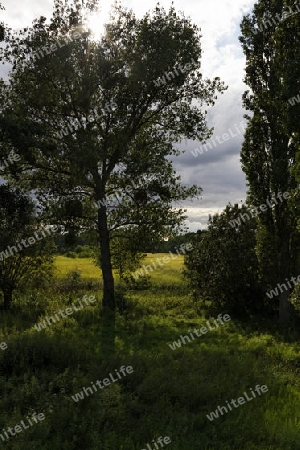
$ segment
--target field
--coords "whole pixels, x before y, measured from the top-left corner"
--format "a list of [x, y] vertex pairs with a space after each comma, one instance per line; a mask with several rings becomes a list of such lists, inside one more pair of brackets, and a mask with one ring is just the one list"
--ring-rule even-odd
[[[243, 323], [232, 318], [222, 325], [211, 317], [204, 317], [205, 312], [192, 298], [181, 274], [183, 258], [179, 257], [151, 273], [152, 285], [147, 289], [125, 290], [121, 283], [117, 283], [119, 308], [116, 320], [116, 352], [109, 357], [104, 357], [101, 346], [101, 293], [99, 282], [100, 271], [90, 259], [73, 259], [59, 256], [56, 260], [56, 281], [45, 290], [35, 290], [30, 295], [19, 294], [11, 312], [1, 314], [0, 342], [6, 342], [6, 350], [0, 350], [1, 404], [0, 429], [12, 428], [35, 412], [45, 414], [45, 419], [14, 436], [0, 440], [2, 445], [11, 450], [80, 450], [155, 450], [162, 447], [158, 442], [158, 437], [169, 438], [163, 448], [178, 450], [294, 450], [300, 449], [300, 371], [299, 334], [291, 330], [284, 336], [270, 323]], [[36, 324], [69, 307], [74, 312], [37, 332]], [[116, 381], [96, 390], [95, 381], [108, 379], [111, 373]], [[88, 306], [81, 300], [84, 294], [96, 296], [96, 301]], [[68, 273], [77, 270], [82, 278], [72, 285]], [[209, 331], [191, 339], [193, 331], [204, 326]], [[229, 408], [230, 401], [246, 396], [250, 399]], [[267, 387], [267, 391], [252, 396], [257, 385]], [[143, 264], [149, 264], [161, 255], [149, 255]], [[122, 375], [121, 366], [133, 369]], [[80, 299], [83, 305], [82, 309], [74, 310]], [[219, 409], [219, 418], [209, 415]]]

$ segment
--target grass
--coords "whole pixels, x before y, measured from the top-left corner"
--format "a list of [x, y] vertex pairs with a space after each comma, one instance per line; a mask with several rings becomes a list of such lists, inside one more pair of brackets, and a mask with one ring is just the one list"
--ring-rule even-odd
[[[71, 258], [63, 256], [56, 256], [55, 263], [56, 273], [58, 278], [62, 278], [72, 271], [78, 271], [83, 278], [97, 280], [101, 279], [101, 269], [97, 266], [95, 264], [91, 258]], [[151, 265], [153, 262], [159, 269], [151, 271], [148, 271], [155, 282], [160, 280], [163, 273], [164, 280], [169, 279], [172, 281], [178, 280], [178, 273], [183, 268], [184, 256], [175, 254], [173, 256], [174, 259], [170, 258], [170, 262], [160, 267], [157, 261], [157, 258], [162, 258], [165, 256], [171, 256], [168, 254], [156, 253], [158, 254], [148, 254], [141, 264], [146, 265]]]
[[[111, 450], [139, 450], [147, 448], [147, 443], [154, 449], [153, 439], [168, 436], [172, 442], [163, 448], [176, 450], [298, 450], [300, 437], [300, 370], [299, 335], [282, 336], [273, 324], [242, 323], [235, 319], [203, 335], [173, 351], [168, 345], [195, 328], [199, 329], [209, 318], [204, 316], [193, 301], [181, 276], [183, 257], [178, 258], [151, 273], [152, 285], [148, 289], [127, 291], [125, 295], [125, 308], [116, 315], [116, 352], [108, 358], [104, 357], [101, 346], [101, 291], [93, 290], [60, 293], [54, 285], [46, 292], [40, 291], [19, 298], [12, 313], [1, 313], [0, 341], [7, 342], [8, 348], [0, 353], [0, 411], [0, 429], [15, 425], [32, 411], [44, 412], [46, 420], [2, 443], [8, 449], [76, 450], [80, 448]], [[96, 295], [97, 302], [38, 332], [33, 325], [45, 316], [68, 307], [85, 293]], [[133, 373], [76, 403], [70, 397], [97, 380], [101, 380], [123, 365], [133, 367]], [[90, 260], [57, 257], [56, 264], [60, 272], [58, 282], [69, 272], [79, 267], [83, 279], [99, 279], [99, 271]], [[268, 392], [210, 422], [206, 415], [247, 392], [258, 384], [268, 386]], [[149, 255], [143, 264], [150, 264], [163, 255]]]
[[71, 258], [63, 256], [57, 256], [55, 260], [55, 265], [57, 276], [58, 278], [62, 278], [66, 276], [69, 272], [74, 271], [78, 271], [83, 278], [88, 279], [101, 279], [101, 268], [97, 267], [91, 258]]

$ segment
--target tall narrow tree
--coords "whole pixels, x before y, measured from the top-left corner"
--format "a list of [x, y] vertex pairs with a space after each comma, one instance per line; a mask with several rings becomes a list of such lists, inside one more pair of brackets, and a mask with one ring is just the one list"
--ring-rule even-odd
[[[246, 58], [246, 74], [245, 81], [252, 91], [245, 91], [243, 99], [245, 108], [253, 113], [248, 117], [248, 125], [241, 154], [242, 165], [248, 181], [248, 200], [254, 207], [266, 203], [266, 199], [271, 198], [273, 193], [291, 193], [296, 185], [291, 169], [295, 162], [295, 156], [298, 144], [294, 128], [295, 123], [299, 123], [299, 108], [291, 111], [288, 99], [299, 87], [300, 14], [294, 5], [294, 10], [287, 6], [293, 6], [293, 2], [281, 0], [263, 0], [254, 5], [253, 15], [244, 17], [241, 26], [242, 34], [240, 38]], [[296, 256], [295, 215], [289, 206], [289, 202], [283, 199], [283, 201], [278, 200], [276, 206], [268, 208], [258, 216], [259, 226], [257, 242], [257, 250], [260, 260], [262, 275], [266, 287], [271, 287], [278, 283], [285, 283], [296, 270]], [[289, 288], [283, 289], [279, 297], [279, 316], [282, 323], [289, 319]], [[294, 121], [294, 114], [298, 114], [298, 120]]]
[[[4, 31], [5, 33], [4, 25], [1, 21], [0, 24], [0, 42], [4, 40]], [[4, 10], [4, 8], [2, 4], [0, 2], [0, 11], [3, 10]]]

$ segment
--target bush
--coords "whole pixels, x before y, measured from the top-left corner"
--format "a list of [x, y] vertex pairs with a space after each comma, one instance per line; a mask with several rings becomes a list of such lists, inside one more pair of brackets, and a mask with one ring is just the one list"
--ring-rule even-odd
[[121, 278], [122, 281], [126, 284], [127, 288], [134, 290], [140, 290], [149, 289], [151, 286], [151, 277], [148, 275], [143, 275], [139, 276], [136, 280], [134, 277], [131, 273], [125, 273]]
[[87, 245], [78, 245], [75, 249], [76, 254], [77, 252], [77, 257], [82, 258], [89, 258], [94, 257], [94, 251]]
[[71, 258], [76, 258], [78, 257], [77, 253], [76, 253], [72, 251], [67, 251], [69, 252], [65, 253], [65, 256]]
[[298, 283], [295, 287], [291, 295], [291, 296], [290, 300], [295, 309], [300, 313], [300, 283]]
[[[263, 292], [259, 282], [258, 262], [255, 250], [256, 240], [255, 236], [256, 230], [255, 220], [251, 218], [247, 206], [238, 209], [238, 205], [228, 205], [224, 212], [209, 219], [208, 230], [200, 235], [198, 244], [192, 253], [186, 256], [185, 263], [187, 267], [185, 274], [189, 279], [195, 298], [210, 301], [213, 310], [226, 311], [243, 316], [249, 314], [263, 311], [265, 307], [263, 303]], [[240, 214], [249, 213], [249, 218], [242, 223]]]
[[94, 279], [86, 279], [82, 278], [80, 271], [76, 268], [75, 270], [69, 271], [63, 279], [56, 279], [52, 286], [56, 293], [65, 293], [87, 291], [93, 291], [97, 290], [102, 289], [102, 281]]

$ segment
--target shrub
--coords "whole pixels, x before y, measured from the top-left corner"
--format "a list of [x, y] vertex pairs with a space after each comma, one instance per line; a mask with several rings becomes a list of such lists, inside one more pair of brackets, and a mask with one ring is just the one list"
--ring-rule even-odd
[[76, 253], [72, 251], [69, 251], [65, 253], [65, 256], [71, 258], [76, 258], [78, 257], [77, 253]]
[[299, 313], [300, 315], [300, 283], [298, 283], [295, 287], [291, 295], [291, 296], [290, 300], [294, 307]]
[[[255, 236], [256, 230], [256, 224], [254, 219], [250, 217], [250, 213], [246, 206], [241, 207], [228, 205], [221, 215], [217, 214], [209, 219], [208, 230], [200, 235], [199, 241], [193, 252], [186, 256], [185, 261], [187, 268], [185, 274], [189, 279], [195, 297], [210, 301], [213, 309], [230, 312], [241, 315], [262, 311], [265, 306], [263, 302], [263, 293], [259, 281], [258, 262], [255, 250], [256, 240]], [[249, 213], [249, 219], [241, 222], [241, 214]]]
[[77, 257], [82, 258], [90, 258], [95, 256], [93, 251], [92, 248], [87, 245], [78, 245], [75, 249], [76, 254], [77, 252]]

